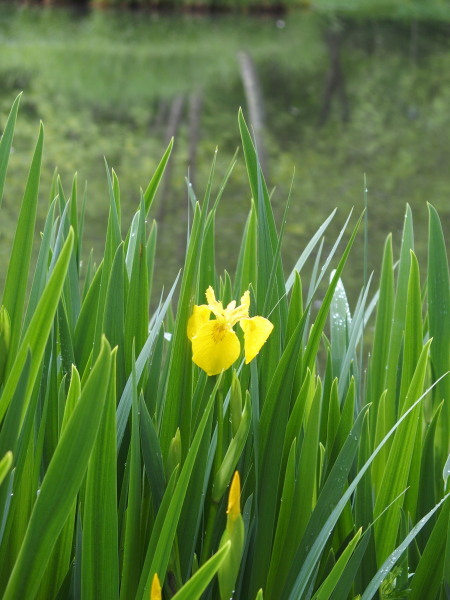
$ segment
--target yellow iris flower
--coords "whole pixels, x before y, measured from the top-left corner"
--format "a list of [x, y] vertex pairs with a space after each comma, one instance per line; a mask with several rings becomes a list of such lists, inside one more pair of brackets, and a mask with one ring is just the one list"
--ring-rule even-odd
[[[221, 302], [216, 300], [213, 288], [209, 286], [206, 292], [207, 305], [195, 305], [193, 312], [188, 322], [187, 331], [188, 338], [192, 341], [193, 362], [205, 371], [209, 375], [216, 375], [229, 368], [239, 357], [241, 349], [238, 337], [232, 328], [238, 321], [244, 333], [244, 349], [246, 365], [258, 354], [273, 329], [273, 324], [267, 319], [261, 316], [249, 317], [250, 297], [249, 291], [245, 292], [241, 299], [241, 304], [237, 307], [235, 301], [230, 302], [225, 309]], [[210, 320], [211, 312], [216, 318]]]

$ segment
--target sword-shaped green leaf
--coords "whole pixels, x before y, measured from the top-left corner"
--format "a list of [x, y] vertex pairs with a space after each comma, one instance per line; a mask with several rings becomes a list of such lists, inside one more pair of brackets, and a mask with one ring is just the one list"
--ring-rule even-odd
[[4, 186], [11, 149], [19, 104], [22, 94], [19, 94], [16, 98], [11, 109], [0, 140], [0, 207], [2, 200]]
[[109, 373], [111, 365], [111, 352], [107, 342], [104, 338], [98, 359], [95, 363], [70, 420], [62, 435], [43, 480], [39, 495], [36, 500], [19, 554], [3, 597], [6, 600], [15, 600], [19, 598], [33, 598], [37, 590], [53, 547], [71, 509], [84, 477], [90, 455], [96, 439], [104, 405], [109, 379]]

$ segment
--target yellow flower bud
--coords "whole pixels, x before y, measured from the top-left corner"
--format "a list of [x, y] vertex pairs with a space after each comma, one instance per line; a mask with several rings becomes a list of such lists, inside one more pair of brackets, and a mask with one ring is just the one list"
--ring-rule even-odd
[[236, 471], [230, 488], [227, 515], [227, 523], [226, 528], [221, 538], [220, 547], [223, 547], [227, 542], [231, 543], [230, 551], [220, 566], [218, 572], [219, 588], [221, 600], [228, 600], [232, 597], [239, 571], [244, 548], [245, 536], [244, 522], [240, 510], [240, 482], [239, 473]]
[[238, 471], [236, 471], [233, 478], [230, 488], [228, 504], [227, 513], [227, 526], [228, 522], [233, 523], [238, 518], [241, 513], [240, 508], [240, 479]]
[[159, 579], [157, 573], [155, 573], [152, 582], [151, 590], [150, 595], [150, 600], [161, 600], [162, 598], [161, 591], [161, 587]]

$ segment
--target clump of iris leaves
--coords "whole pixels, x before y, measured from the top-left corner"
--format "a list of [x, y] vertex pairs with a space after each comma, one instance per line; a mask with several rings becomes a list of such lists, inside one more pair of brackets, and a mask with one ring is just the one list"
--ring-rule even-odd
[[[450, 586], [450, 502], [448, 498], [450, 427], [450, 303], [448, 262], [439, 214], [429, 205], [428, 264], [420, 266], [414, 253], [413, 215], [407, 206], [399, 256], [393, 256], [391, 236], [387, 234], [377, 290], [367, 280], [354, 307], [349, 307], [345, 291], [345, 263], [361, 259], [351, 249], [362, 221], [349, 216], [328, 256], [323, 253], [323, 236], [335, 213], [326, 217], [285, 277], [280, 250], [286, 218], [278, 225], [274, 220], [268, 191], [244, 117], [239, 113], [238, 121], [249, 182], [249, 209], [234, 274], [215, 271], [215, 215], [234, 162], [219, 185], [214, 178], [215, 157], [200, 201], [188, 185], [191, 212], [184, 264], [171, 290], [151, 290], [157, 244], [157, 223], [148, 219], [171, 151], [171, 142], [136, 207], [132, 223], [122, 223], [119, 181], [114, 171], [106, 167], [109, 210], [103, 257], [98, 265], [83, 257], [84, 204], [90, 200], [74, 180], [69, 191], [55, 174], [35, 265], [32, 259], [44, 130], [40, 127], [20, 209], [0, 309], [0, 593], [5, 600], [60, 599], [125, 600], [155, 597], [196, 600], [221, 598], [291, 600], [332, 600], [383, 598], [444, 599]], [[250, 292], [250, 315], [268, 318], [275, 327], [257, 355], [247, 365], [242, 355], [227, 369], [211, 377], [194, 363], [187, 327], [195, 306], [202, 305], [210, 285], [224, 306]], [[5, 185], [20, 97], [14, 102], [0, 142], [0, 198]], [[229, 486], [237, 470], [241, 486], [229, 495]], [[231, 520], [238, 518], [240, 535], [231, 534]], [[302, 274], [303, 266], [312, 263], [307, 282]]]

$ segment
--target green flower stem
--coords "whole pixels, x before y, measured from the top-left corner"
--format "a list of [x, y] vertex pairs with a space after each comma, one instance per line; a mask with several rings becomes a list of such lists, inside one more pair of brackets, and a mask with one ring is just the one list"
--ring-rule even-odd
[[204, 541], [201, 554], [200, 565], [202, 565], [208, 560], [211, 549], [212, 541], [213, 534], [215, 521], [218, 508], [218, 503], [212, 500], [209, 506], [208, 515], [207, 525], [206, 527]]
[[[217, 443], [212, 476], [211, 481], [214, 481], [216, 474], [220, 468], [223, 458], [223, 388], [223, 377], [217, 393]], [[218, 506], [218, 502], [212, 499], [212, 494], [209, 506], [208, 515], [203, 546], [202, 548], [200, 565], [204, 564], [208, 559], [211, 552], [211, 548], [215, 522]]]
[[214, 477], [220, 468], [222, 463], [223, 457], [223, 389], [224, 381], [223, 377], [218, 390], [217, 397], [217, 442], [215, 459], [214, 464]]

